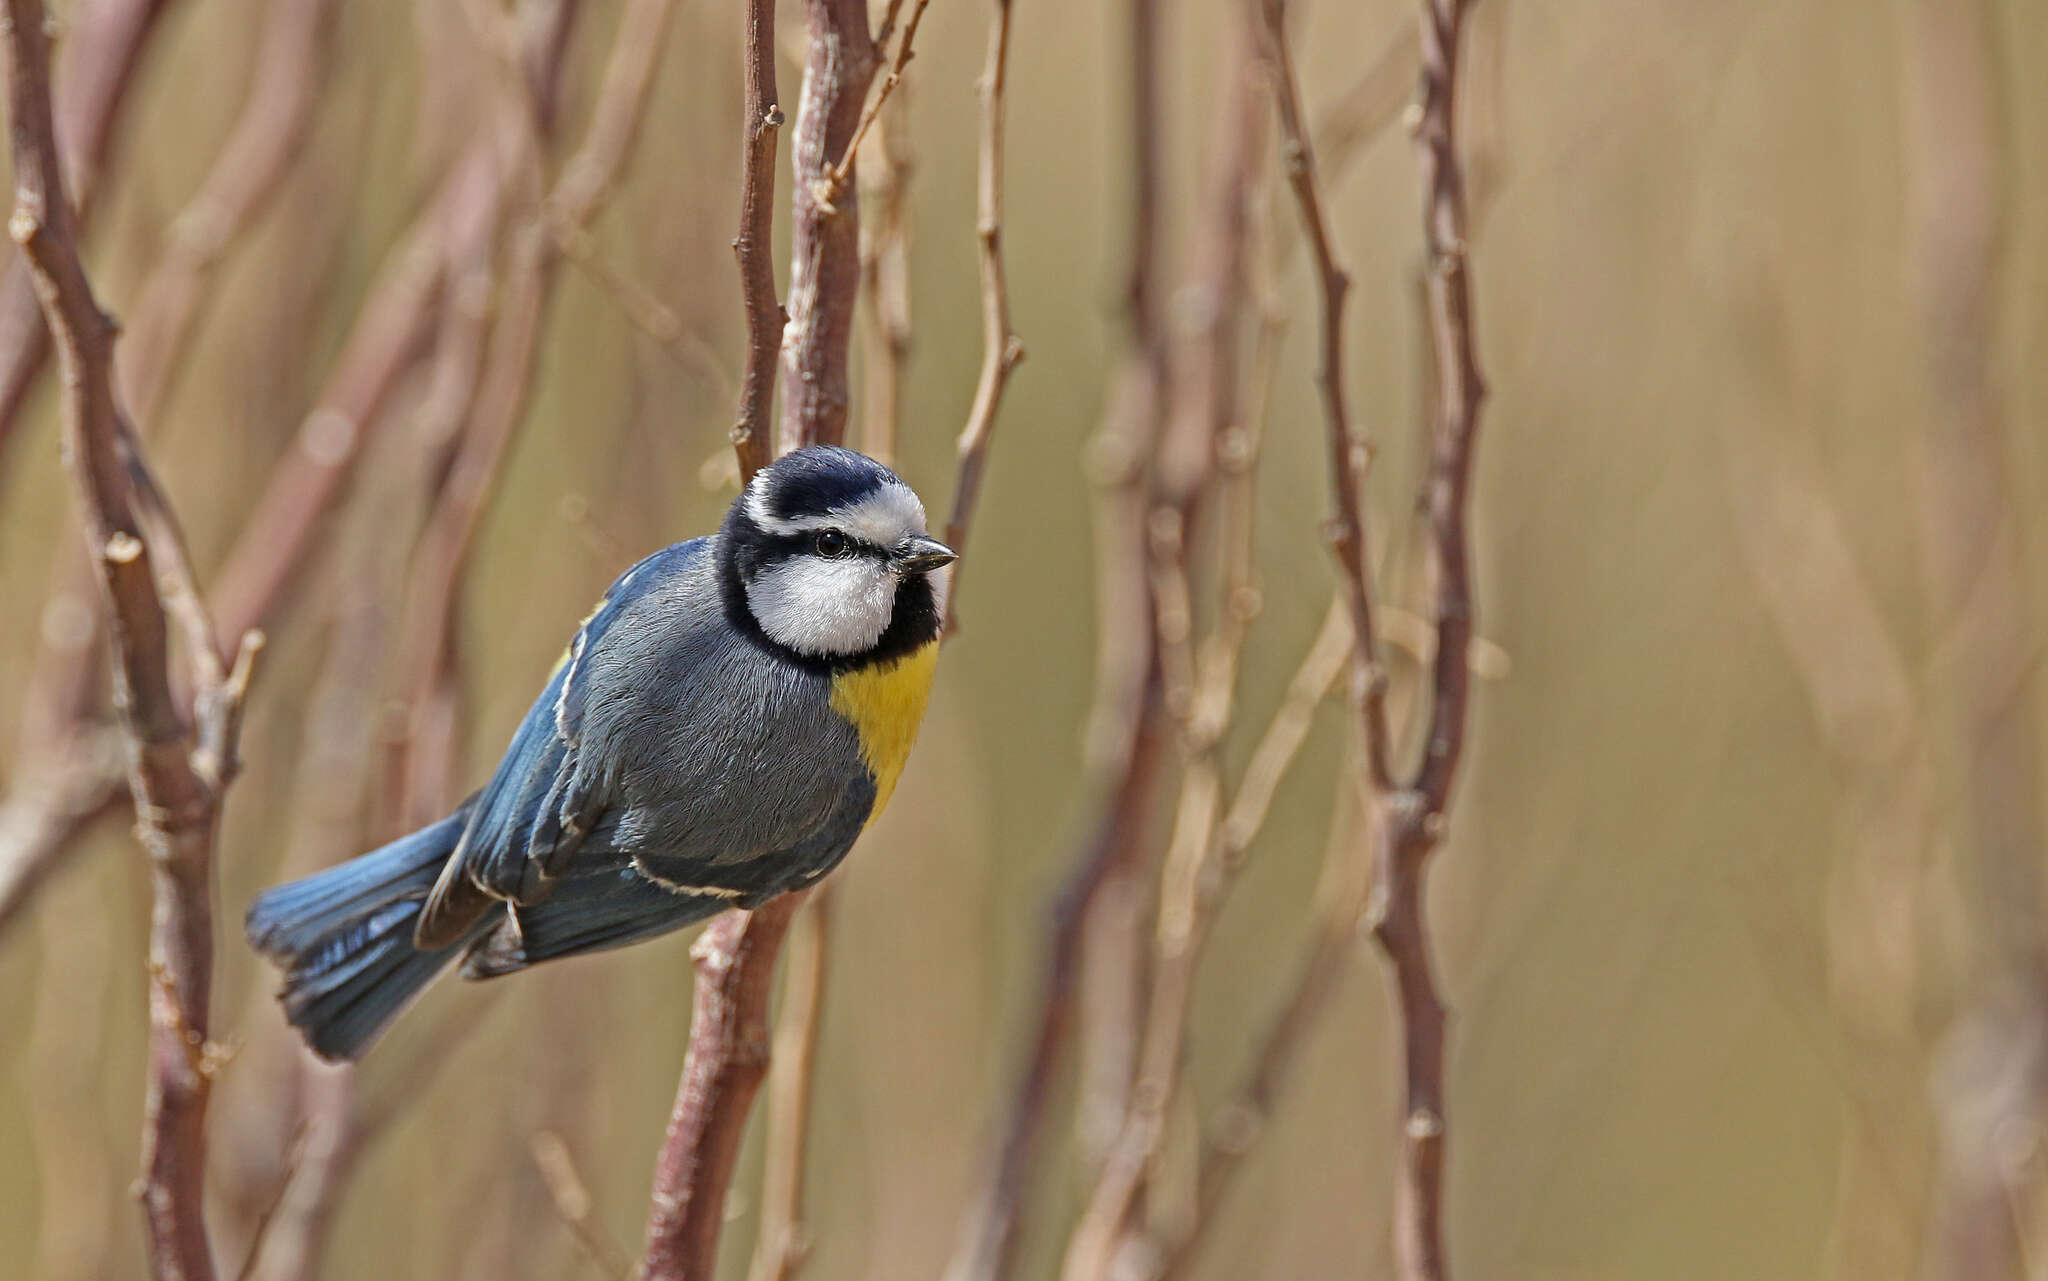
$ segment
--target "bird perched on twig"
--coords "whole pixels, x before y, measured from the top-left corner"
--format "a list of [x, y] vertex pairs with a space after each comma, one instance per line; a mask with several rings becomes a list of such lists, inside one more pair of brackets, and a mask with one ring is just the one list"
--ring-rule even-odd
[[814, 882], [835, 866], [890, 797], [923, 716], [935, 662], [951, 549], [928, 535], [919, 498], [887, 468], [851, 450], [818, 445], [790, 453], [753, 477], [716, 534], [660, 550], [621, 575], [575, 635], [487, 785], [445, 818], [371, 853], [259, 895], [246, 918], [250, 942], [285, 969], [281, 999], [289, 1019], [322, 1058], [352, 1060], [459, 953], [466, 978], [497, 977], [546, 960], [638, 942]]

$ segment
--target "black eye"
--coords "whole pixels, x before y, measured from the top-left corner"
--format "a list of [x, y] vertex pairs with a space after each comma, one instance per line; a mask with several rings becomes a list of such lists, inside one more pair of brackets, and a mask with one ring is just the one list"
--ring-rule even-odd
[[827, 559], [840, 559], [850, 552], [850, 544], [846, 535], [835, 529], [827, 529], [818, 532], [815, 539], [815, 551], [821, 557]]

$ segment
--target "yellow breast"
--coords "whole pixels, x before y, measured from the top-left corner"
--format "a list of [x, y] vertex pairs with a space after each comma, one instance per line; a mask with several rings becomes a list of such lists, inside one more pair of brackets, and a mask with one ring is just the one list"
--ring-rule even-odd
[[875, 781], [876, 795], [869, 823], [879, 816], [891, 797], [924, 716], [939, 648], [935, 641], [899, 659], [835, 676], [832, 684], [830, 706], [857, 730], [864, 760]]

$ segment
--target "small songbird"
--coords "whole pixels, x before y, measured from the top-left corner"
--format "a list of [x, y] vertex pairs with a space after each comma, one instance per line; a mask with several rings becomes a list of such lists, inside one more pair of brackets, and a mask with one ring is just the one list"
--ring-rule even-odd
[[812, 445], [760, 470], [733, 504], [718, 533], [660, 550], [620, 576], [577, 632], [488, 783], [447, 817], [364, 856], [260, 894], [246, 917], [249, 940], [284, 968], [283, 1008], [314, 1051], [327, 1060], [353, 1060], [459, 952], [465, 978], [495, 977], [555, 958], [631, 944], [817, 881], [833, 868], [888, 801], [921, 723], [934, 670], [951, 549], [928, 535], [920, 499], [887, 468], [849, 449]]

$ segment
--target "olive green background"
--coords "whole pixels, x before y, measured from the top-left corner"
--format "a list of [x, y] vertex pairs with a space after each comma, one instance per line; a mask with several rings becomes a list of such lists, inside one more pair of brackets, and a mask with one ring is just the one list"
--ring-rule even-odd
[[[1614, 3], [1488, 0], [1476, 10], [1466, 136], [1480, 157], [1473, 274], [1489, 402], [1473, 510], [1480, 629], [1510, 666], [1476, 685], [1469, 755], [1430, 902], [1452, 1022], [1449, 1239], [1460, 1276], [1542, 1280], [1902, 1277], [1917, 1272], [1934, 1182], [1928, 1063], [1972, 970], [1967, 857], [1952, 770], [1937, 770], [1924, 831], [1893, 831], [1912, 908], [1903, 966], [1860, 978], [1834, 908], [1871, 797], [1826, 745], [1814, 702], [1759, 585], [1800, 550], [1741, 541], [1761, 478], [1795, 477], [1800, 511], [1839, 521], [1858, 578], [1803, 593], [1866, 592], [1909, 681], [1914, 735], [1947, 761], [1914, 513], [1915, 452], [1929, 421], [1926, 330], [1915, 302], [1899, 5], [1859, 0]], [[1046, 903], [1093, 812], [1080, 761], [1093, 658], [1089, 491], [1082, 465], [1116, 349], [1129, 194], [1121, 11], [1090, 0], [1016, 0], [1006, 235], [1017, 329], [1030, 350], [1004, 406], [961, 610], [923, 735], [893, 807], [844, 868], [817, 1084], [811, 1277], [910, 1281], [939, 1275], [989, 1150], [1036, 985]], [[715, 486], [742, 348], [736, 274], [738, 6], [682, 0], [632, 173], [592, 230], [601, 257], [673, 307], [727, 380], [660, 350], [585, 273], [566, 267], [543, 341], [536, 394], [480, 537], [461, 622], [467, 785], [481, 779], [570, 631], [615, 572], [650, 548], [709, 530], [729, 496]], [[364, 1094], [404, 1102], [339, 1204], [329, 1277], [555, 1277], [593, 1274], [550, 1208], [528, 1151], [537, 1129], [565, 1136], [610, 1233], [633, 1248], [689, 1022], [686, 937], [480, 987], [443, 984], [362, 1067]], [[157, 435], [159, 464], [209, 569], [315, 391], [376, 265], [475, 115], [469, 5], [345, 5], [336, 74], [313, 136], [277, 206], [233, 254]], [[107, 821], [0, 948], [0, 1274], [70, 1279], [143, 1274], [131, 1182], [142, 1086], [147, 878], [124, 822]], [[1209, 1244], [1203, 1278], [1385, 1276], [1399, 1049], [1377, 957], [1365, 946]], [[270, 1109], [285, 1042], [264, 971], [231, 927], [284, 856], [328, 601], [396, 584], [338, 580], [320, 558], [272, 632], [221, 845], [218, 1030], [244, 1044], [216, 1097], [217, 1234], [231, 1275], [253, 1211], [245, 1190], [286, 1144]], [[914, 347], [901, 432], [900, 470], [941, 511], [980, 353], [973, 241], [974, 115], [985, 7], [936, 0], [909, 76]], [[1330, 185], [1332, 223], [1355, 282], [1348, 354], [1357, 414], [1384, 446], [1370, 494], [1382, 547], [1411, 549], [1422, 386], [1417, 167], [1397, 128]], [[1996, 6], [2008, 227], [1991, 364], [2027, 565], [2048, 565], [2048, 373], [2034, 355], [2048, 339], [2048, 9], [2009, 0]], [[259, 4], [185, 0], [149, 59], [90, 248], [96, 280], [119, 313], [239, 107]], [[1227, 1089], [1302, 955], [1346, 736], [1327, 706], [1225, 913], [1197, 992], [1190, 1073], [1204, 1103]], [[1278, 283], [1291, 317], [1259, 481], [1264, 611], [1251, 636], [1234, 766], [1313, 635], [1329, 596], [1310, 281], [1299, 257]], [[17, 721], [51, 566], [74, 539], [47, 386], [0, 463], [0, 725]], [[1168, 5], [1169, 263], [1178, 263], [1216, 100], [1225, 4]], [[1407, 5], [1305, 3], [1295, 37], [1311, 108], [1333, 101], [1403, 28]], [[1049, 1128], [1020, 1276], [1048, 1277], [1086, 1187], [1070, 1119]], [[565, 80], [565, 139], [578, 138], [618, 7], [591, 3]], [[752, 1146], [735, 1188], [725, 1274], [741, 1275], [759, 1207]], [[801, 10], [785, 5], [782, 100], [794, 111]], [[1417, 607], [1416, 577], [1389, 574], [1389, 603]], [[2037, 671], [2012, 713], [2041, 724]], [[1274, 182], [1268, 220], [1294, 217]]]

